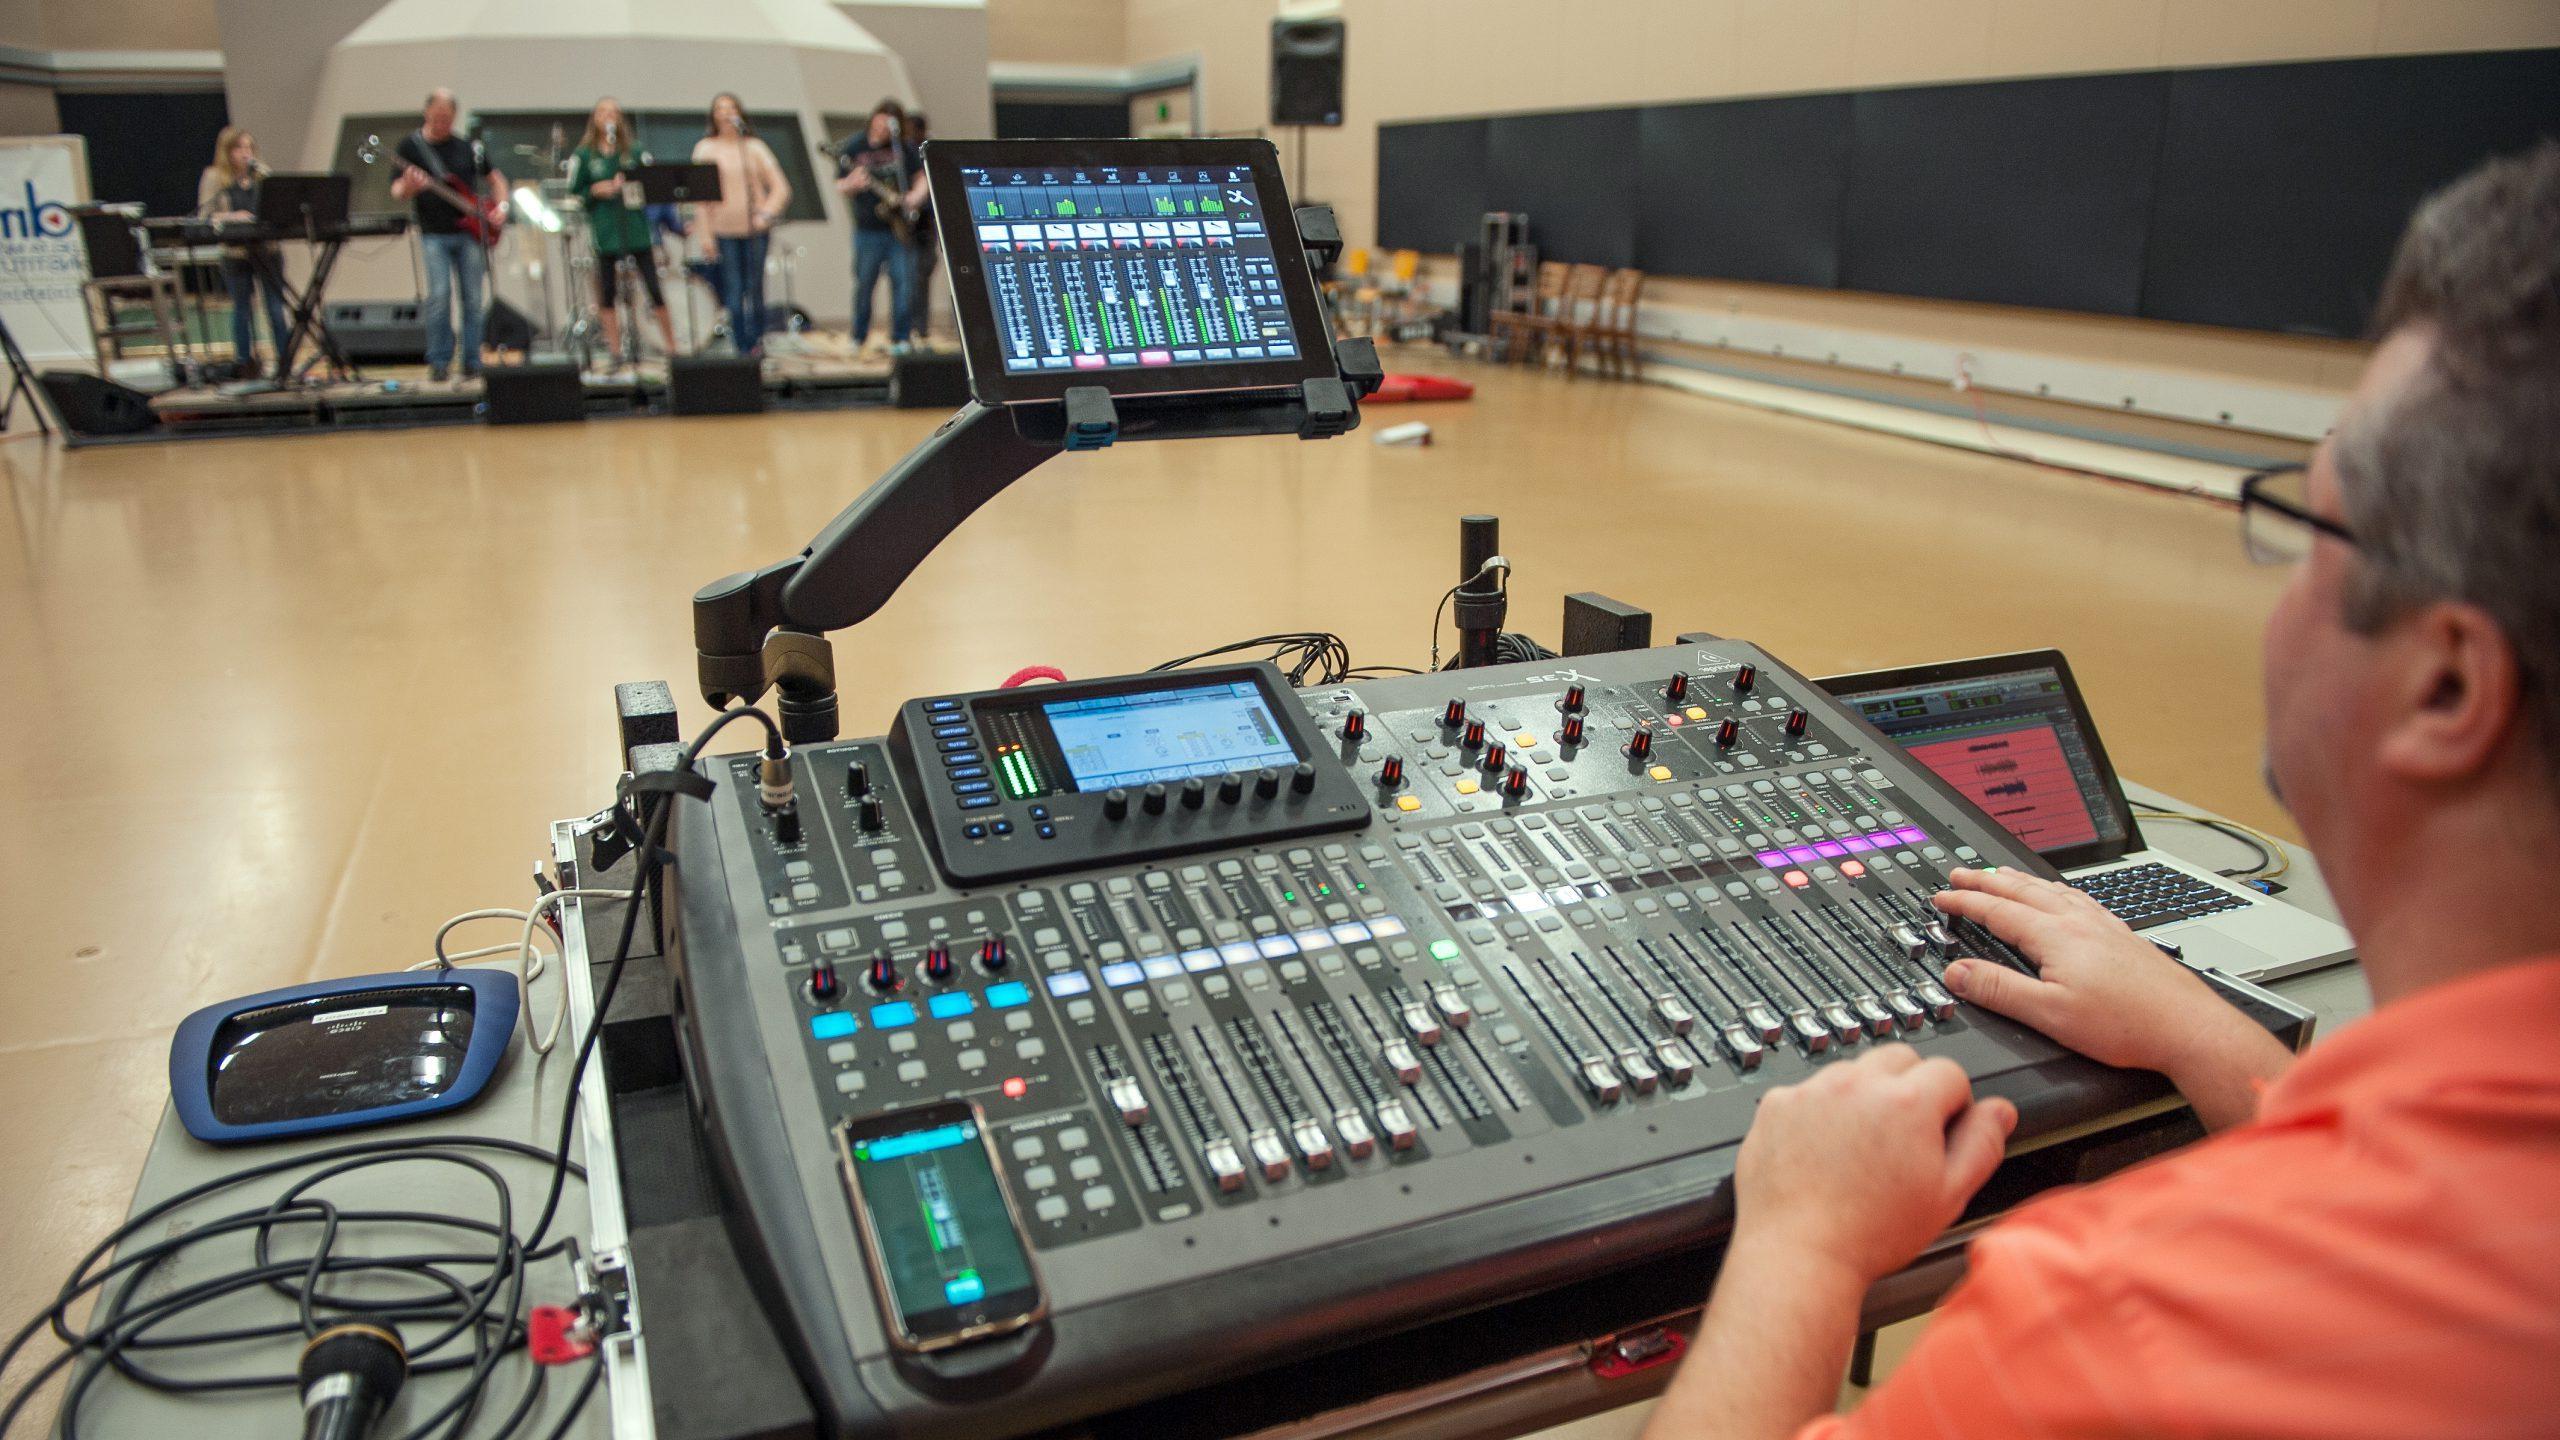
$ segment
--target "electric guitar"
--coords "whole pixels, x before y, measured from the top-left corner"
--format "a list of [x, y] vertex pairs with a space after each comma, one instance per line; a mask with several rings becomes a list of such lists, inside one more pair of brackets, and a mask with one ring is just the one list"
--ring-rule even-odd
[[420, 178], [424, 192], [436, 195], [460, 212], [459, 229], [485, 247], [494, 247], [500, 238], [506, 221], [506, 206], [500, 202], [487, 201], [464, 192], [448, 181], [410, 163], [406, 168]]
[[[901, 244], [912, 243], [917, 218], [907, 207], [904, 192], [899, 189], [893, 175], [885, 175], [877, 170], [870, 172], [865, 194], [874, 202], [876, 213], [887, 222]], [[839, 176], [850, 174], [856, 166], [852, 156], [853, 139], [827, 150], [837, 160]]]

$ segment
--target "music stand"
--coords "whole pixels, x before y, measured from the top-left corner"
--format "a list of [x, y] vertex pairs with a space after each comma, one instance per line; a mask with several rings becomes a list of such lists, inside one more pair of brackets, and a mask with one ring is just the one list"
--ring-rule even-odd
[[280, 256], [271, 245], [249, 245], [249, 255], [289, 304], [294, 322], [287, 338], [278, 345], [278, 372], [273, 383], [252, 380], [230, 388], [232, 393], [251, 393], [298, 384], [300, 367], [296, 363], [302, 343], [310, 338], [319, 344], [318, 359], [327, 361], [342, 377], [357, 378], [356, 369], [322, 319], [322, 305], [329, 276], [349, 229], [353, 176], [342, 173], [268, 173], [259, 184], [255, 214], [259, 229], [283, 238], [297, 236], [316, 247], [309, 281], [299, 293], [287, 282]]
[[255, 214], [259, 225], [278, 231], [299, 232], [303, 238], [316, 242], [325, 232], [343, 233], [349, 223], [352, 191], [352, 176], [344, 174], [269, 173], [260, 183]]
[[[628, 174], [639, 186], [646, 205], [678, 205], [712, 203], [723, 199], [724, 193], [717, 166], [709, 163], [647, 163], [634, 167]], [[696, 320], [694, 293], [689, 284], [684, 286], [687, 314], [687, 329], [694, 342], [697, 355], [702, 350], [704, 337]], [[690, 233], [685, 237], [690, 241], [699, 239]]]

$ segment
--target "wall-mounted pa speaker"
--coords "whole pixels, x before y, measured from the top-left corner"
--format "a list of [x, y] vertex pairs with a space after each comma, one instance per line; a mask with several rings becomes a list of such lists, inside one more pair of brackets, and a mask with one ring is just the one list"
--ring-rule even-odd
[[1345, 24], [1340, 18], [1300, 20], [1275, 20], [1272, 30], [1272, 67], [1270, 88], [1273, 124], [1341, 126], [1344, 86]]

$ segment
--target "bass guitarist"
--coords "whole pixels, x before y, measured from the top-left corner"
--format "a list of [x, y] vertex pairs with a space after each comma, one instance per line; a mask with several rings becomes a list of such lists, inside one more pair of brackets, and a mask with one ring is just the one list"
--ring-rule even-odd
[[[459, 353], [463, 378], [480, 376], [488, 243], [493, 243], [505, 213], [507, 186], [478, 143], [456, 132], [458, 105], [453, 92], [439, 87], [426, 98], [421, 126], [395, 148], [403, 169], [390, 185], [394, 198], [412, 202], [427, 281], [427, 358], [431, 380], [446, 381], [456, 357], [455, 328], [451, 312], [458, 288], [461, 310]], [[488, 203], [466, 210], [457, 200], [478, 201], [485, 190]]]
[[918, 151], [904, 134], [906, 115], [900, 103], [885, 98], [871, 111], [862, 141], [840, 148], [845, 173], [834, 184], [852, 207], [855, 226], [853, 340], [858, 349], [868, 345], [873, 297], [882, 269], [887, 269], [891, 288], [890, 344], [903, 350], [916, 326], [918, 287], [911, 236], [929, 191]]

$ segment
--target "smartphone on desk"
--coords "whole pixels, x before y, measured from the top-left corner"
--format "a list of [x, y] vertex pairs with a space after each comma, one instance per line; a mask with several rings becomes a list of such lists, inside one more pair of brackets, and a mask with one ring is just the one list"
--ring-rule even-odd
[[1045, 1316], [1048, 1305], [978, 1108], [969, 1101], [946, 1101], [840, 1122], [835, 1131], [845, 1183], [892, 1340], [903, 1350], [927, 1352], [1016, 1331]]

